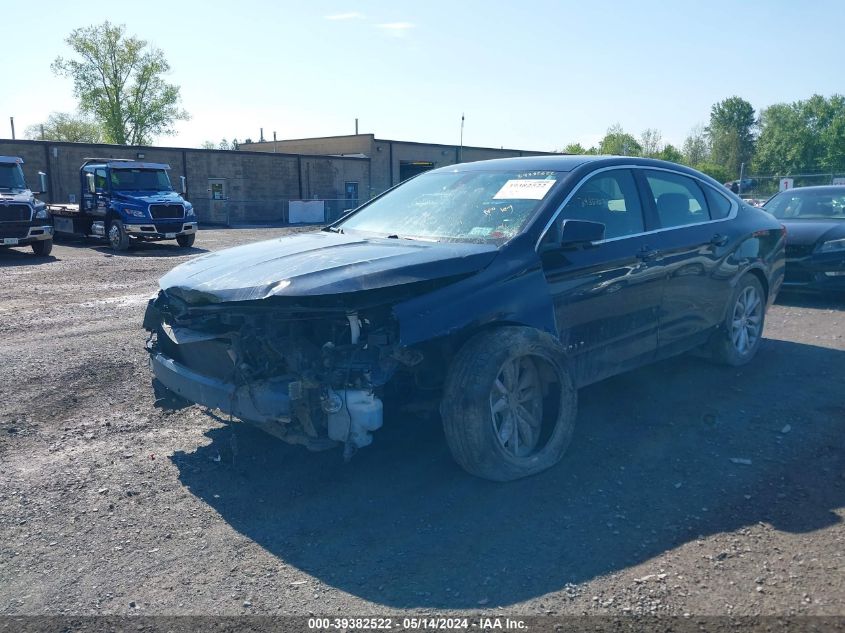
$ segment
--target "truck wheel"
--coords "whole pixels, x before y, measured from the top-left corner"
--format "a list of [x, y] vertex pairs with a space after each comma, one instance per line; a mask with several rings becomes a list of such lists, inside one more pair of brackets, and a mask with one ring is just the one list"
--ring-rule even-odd
[[746, 274], [739, 281], [731, 297], [724, 322], [714, 334], [710, 342], [710, 351], [712, 359], [718, 363], [734, 366], [741, 366], [751, 361], [756, 354], [761, 343], [765, 317], [765, 294], [759, 280], [752, 274]]
[[51, 252], [53, 244], [53, 240], [51, 239], [33, 242], [31, 245], [33, 251], [36, 256], [41, 257], [47, 257]]
[[109, 229], [107, 234], [107, 238], [112, 249], [116, 251], [124, 251], [129, 248], [130, 238], [124, 229], [122, 221], [118, 219], [112, 219], [109, 225]]
[[195, 241], [195, 234], [191, 234], [179, 235], [176, 238], [178, 244], [181, 247], [187, 248], [192, 247]]
[[447, 376], [441, 408], [446, 439], [454, 459], [468, 472], [490, 480], [507, 481], [532, 475], [550, 467], [561, 459], [572, 438], [577, 409], [577, 394], [566, 366], [564, 354], [558, 341], [549, 334], [531, 328], [507, 326], [480, 333], [468, 341], [454, 358]]

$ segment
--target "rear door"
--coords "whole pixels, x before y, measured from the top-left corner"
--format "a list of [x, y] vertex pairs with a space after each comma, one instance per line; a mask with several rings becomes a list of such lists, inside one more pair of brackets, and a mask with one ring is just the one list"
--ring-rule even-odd
[[709, 334], [710, 329], [721, 321], [731, 290], [729, 282], [730, 272], [724, 268], [724, 261], [735, 241], [730, 232], [730, 222], [726, 221], [731, 215], [734, 203], [705, 183], [680, 173], [668, 170], [643, 169], [639, 171], [640, 181], [646, 193], [643, 197], [661, 230], [654, 234], [654, 245], [659, 250], [666, 281], [660, 319], [659, 342], [661, 354], [670, 354], [697, 344]]
[[[598, 172], [578, 187], [558, 215], [540, 246], [544, 272], [554, 302], [557, 327], [572, 364], [577, 384], [587, 384], [652, 360], [656, 350], [659, 309], [663, 288], [663, 279], [648, 236], [642, 234], [647, 228], [642, 205], [632, 171], [628, 169], [612, 169]], [[605, 240], [587, 248], [563, 249], [543, 245], [553, 245], [565, 219], [585, 219], [605, 224]]]

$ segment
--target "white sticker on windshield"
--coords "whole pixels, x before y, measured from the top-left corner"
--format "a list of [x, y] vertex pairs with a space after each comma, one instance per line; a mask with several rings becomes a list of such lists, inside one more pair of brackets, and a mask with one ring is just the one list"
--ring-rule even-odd
[[543, 199], [551, 187], [555, 184], [556, 180], [538, 179], [518, 179], [514, 180], [508, 180], [504, 185], [493, 197], [495, 199], [522, 199], [539, 200]]

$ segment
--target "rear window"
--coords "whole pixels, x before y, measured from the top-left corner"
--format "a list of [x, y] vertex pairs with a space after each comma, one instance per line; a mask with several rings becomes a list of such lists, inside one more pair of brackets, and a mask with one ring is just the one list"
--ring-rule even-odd
[[695, 180], [675, 173], [659, 171], [646, 171], [645, 173], [655, 204], [662, 228], [666, 228], [698, 223], [710, 220], [707, 202], [704, 193]]

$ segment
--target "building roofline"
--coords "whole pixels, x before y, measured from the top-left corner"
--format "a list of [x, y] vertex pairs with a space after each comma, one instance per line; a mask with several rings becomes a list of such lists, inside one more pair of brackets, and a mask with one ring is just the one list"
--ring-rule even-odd
[[[372, 133], [366, 133], [364, 134], [336, 135], [288, 139], [277, 139], [278, 143], [291, 142], [314, 141], [323, 141], [335, 139], [348, 139], [362, 137], [370, 137], [374, 142], [426, 146], [456, 149], [462, 146], [458, 144], [449, 144], [399, 140], [394, 139], [378, 138]], [[559, 152], [549, 152], [538, 150], [488, 147], [486, 146], [480, 146], [462, 145], [463, 149], [472, 150], [522, 152], [529, 152], [546, 155], [554, 155]], [[253, 141], [248, 145], [269, 145], [275, 143], [272, 140], [266, 141]]]
[[89, 147], [138, 151], [149, 151], [160, 150], [198, 153], [215, 152], [226, 152], [230, 154], [265, 156], [272, 154], [283, 157], [307, 159], [321, 158], [358, 161], [369, 161], [370, 157], [344, 156], [325, 154], [311, 154], [241, 150], [229, 150], [160, 146], [134, 145], [120, 145], [97, 143], [84, 143], [60, 141], [0, 138], [0, 143], [7, 143], [39, 146], [78, 147], [76, 148]]

